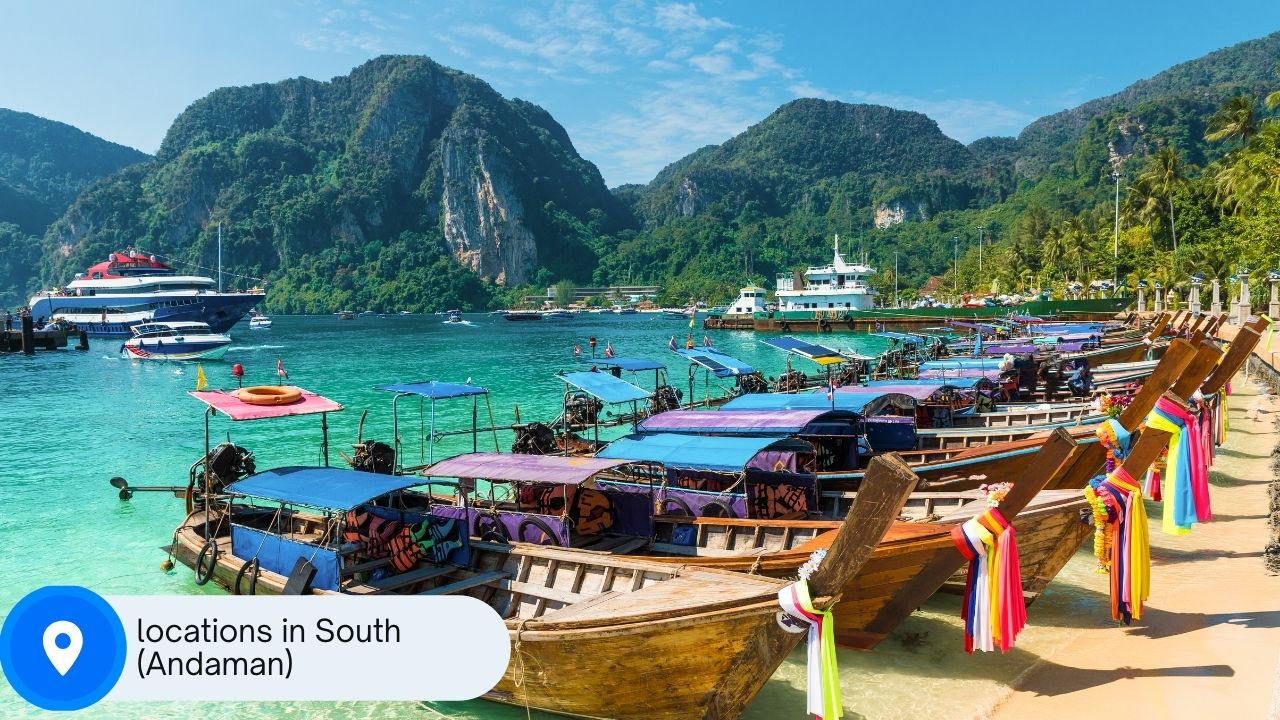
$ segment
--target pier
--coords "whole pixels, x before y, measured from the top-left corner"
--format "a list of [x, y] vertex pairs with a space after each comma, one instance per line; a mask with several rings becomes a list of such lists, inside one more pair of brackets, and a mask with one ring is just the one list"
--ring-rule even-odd
[[[10, 330], [0, 330], [0, 353], [9, 352], [24, 352], [29, 354], [39, 350], [54, 350], [63, 349], [68, 346], [68, 337], [78, 334], [73, 330], [57, 327], [49, 327], [39, 330], [35, 329], [30, 316], [22, 316], [20, 329]], [[87, 341], [81, 332], [77, 349], [88, 350]]]

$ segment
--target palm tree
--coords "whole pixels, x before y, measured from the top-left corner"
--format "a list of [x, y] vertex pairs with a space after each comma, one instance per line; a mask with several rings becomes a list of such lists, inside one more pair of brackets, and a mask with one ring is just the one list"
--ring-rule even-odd
[[1268, 123], [1256, 134], [1248, 145], [1224, 160], [1214, 177], [1216, 198], [1228, 211], [1237, 212], [1243, 207], [1253, 206], [1261, 193], [1280, 191], [1280, 124]]
[[1051, 278], [1061, 273], [1064, 250], [1064, 245], [1062, 236], [1057, 229], [1051, 229], [1042, 240], [1041, 247], [1041, 256], [1043, 267]]
[[1191, 258], [1191, 265], [1193, 270], [1202, 273], [1206, 278], [1224, 280], [1230, 275], [1233, 264], [1223, 251], [1219, 248], [1208, 245], [1200, 245], [1192, 247]]
[[1077, 267], [1076, 282], [1085, 282], [1085, 263], [1089, 248], [1089, 240], [1087, 230], [1081, 218], [1076, 215], [1067, 219], [1061, 229], [1064, 246], [1064, 256], [1075, 260]]
[[1228, 99], [1213, 116], [1209, 118], [1204, 136], [1205, 140], [1216, 142], [1231, 139], [1237, 139], [1245, 145], [1250, 137], [1258, 131], [1258, 105], [1256, 96], [1241, 94]]
[[1153, 196], [1158, 196], [1167, 203], [1168, 215], [1171, 230], [1173, 250], [1177, 251], [1176, 223], [1173, 202], [1174, 193], [1180, 188], [1185, 181], [1182, 164], [1177, 152], [1172, 148], [1167, 146], [1162, 148], [1149, 160], [1147, 168], [1141, 175], [1139, 181], [1147, 183]]

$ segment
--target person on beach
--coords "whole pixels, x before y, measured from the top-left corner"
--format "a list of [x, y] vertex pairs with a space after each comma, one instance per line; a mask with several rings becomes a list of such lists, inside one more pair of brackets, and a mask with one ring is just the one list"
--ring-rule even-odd
[[5, 328], [7, 332], [13, 330], [13, 315], [9, 310], [5, 310]]

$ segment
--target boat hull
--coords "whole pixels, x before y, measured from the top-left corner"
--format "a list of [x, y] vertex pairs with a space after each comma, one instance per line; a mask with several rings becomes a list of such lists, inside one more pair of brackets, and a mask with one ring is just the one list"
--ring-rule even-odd
[[191, 342], [173, 342], [158, 346], [154, 344], [129, 341], [122, 345], [122, 354], [130, 359], [173, 361], [219, 360], [226, 354], [232, 341]]
[[263, 294], [245, 294], [147, 295], [43, 296], [32, 299], [31, 312], [34, 317], [63, 317], [74, 323], [91, 337], [130, 337], [134, 326], [145, 323], [157, 322], [161, 323], [187, 321], [206, 323], [216, 333], [226, 333], [263, 299]]

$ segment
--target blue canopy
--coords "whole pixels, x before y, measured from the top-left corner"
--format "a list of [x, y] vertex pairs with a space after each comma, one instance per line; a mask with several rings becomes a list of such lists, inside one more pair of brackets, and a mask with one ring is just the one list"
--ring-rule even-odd
[[841, 353], [830, 348], [798, 339], [790, 336], [763, 339], [764, 343], [772, 347], [807, 358], [821, 365], [826, 365], [844, 362], [850, 359]]
[[614, 404], [646, 399], [650, 396], [649, 391], [617, 378], [607, 373], [585, 371], [566, 373], [559, 376], [564, 382], [589, 394], [607, 403]]
[[869, 387], [874, 387], [898, 385], [909, 385], [938, 386], [959, 389], [971, 389], [978, 385], [990, 381], [985, 377], [939, 377], [941, 378], [876, 380], [865, 383]]
[[887, 331], [879, 331], [881, 332], [870, 333], [875, 336], [902, 341], [918, 342], [929, 340], [929, 336], [925, 335]]
[[633, 371], [663, 370], [666, 366], [663, 363], [653, 360], [642, 358], [618, 358], [602, 358], [588, 359], [584, 358], [582, 362], [588, 362], [603, 367], [617, 367], [624, 370]]
[[249, 497], [330, 510], [349, 510], [387, 493], [426, 483], [423, 478], [415, 476], [384, 475], [340, 468], [282, 467], [255, 474], [227, 486], [226, 490], [231, 493]]
[[486, 394], [487, 390], [485, 388], [469, 384], [451, 383], [436, 381], [421, 381], [417, 382], [399, 384], [379, 385], [375, 389], [403, 394], [412, 394], [435, 400]]
[[767, 437], [732, 437], [661, 433], [628, 436], [614, 441], [598, 453], [595, 457], [634, 461], [647, 461], [660, 463], [667, 467], [737, 472], [742, 471], [754, 456], [767, 449], [800, 452], [811, 452], [812, 448], [808, 443], [779, 436]]
[[828, 399], [826, 392], [813, 393], [786, 394], [778, 393], [747, 394], [734, 399], [722, 406], [719, 412], [729, 412], [743, 410], [776, 410], [833, 409], [854, 412], [866, 416], [875, 414], [889, 405], [905, 408], [914, 408], [915, 400], [908, 395], [897, 393], [889, 393], [880, 395], [872, 394], [835, 392], [834, 399]]
[[675, 351], [690, 361], [711, 371], [719, 378], [749, 374], [756, 371], [753, 367], [741, 361], [711, 348], [704, 347], [691, 349], [675, 349]]

